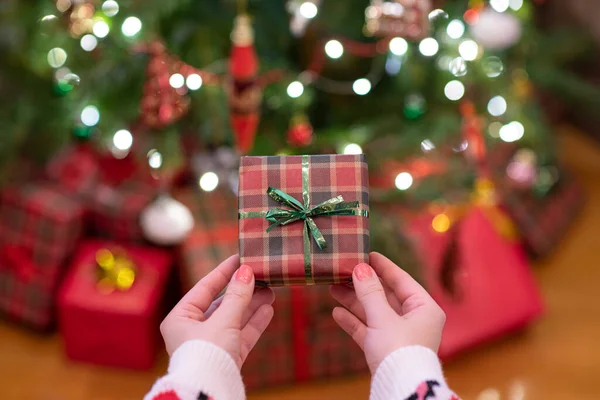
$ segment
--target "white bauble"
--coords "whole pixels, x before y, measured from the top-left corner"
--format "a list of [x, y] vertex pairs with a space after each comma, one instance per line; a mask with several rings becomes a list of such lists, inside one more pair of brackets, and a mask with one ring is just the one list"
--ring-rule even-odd
[[522, 25], [515, 15], [509, 12], [499, 13], [491, 9], [487, 8], [480, 13], [478, 21], [470, 29], [472, 37], [478, 42], [485, 47], [494, 50], [501, 50], [509, 47], [515, 44], [521, 38], [522, 30]]
[[194, 226], [194, 219], [189, 209], [184, 205], [166, 194], [159, 197], [145, 208], [140, 215], [140, 222], [142, 230], [146, 239], [155, 244], [160, 245], [174, 245], [179, 243], [185, 239]]

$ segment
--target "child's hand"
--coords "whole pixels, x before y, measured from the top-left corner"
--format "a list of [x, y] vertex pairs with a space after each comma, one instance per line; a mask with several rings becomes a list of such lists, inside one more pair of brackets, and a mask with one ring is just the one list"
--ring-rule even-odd
[[[273, 317], [273, 308], [274, 294], [271, 289], [261, 288], [254, 293], [254, 274], [249, 266], [241, 266], [238, 270], [239, 258], [236, 254], [226, 260], [193, 287], [180, 301], [163, 321], [160, 328], [169, 356], [184, 342], [191, 340], [202, 340], [210, 342], [227, 351], [240, 368]], [[229, 282], [224, 296], [214, 299]]]
[[402, 347], [414, 345], [426, 346], [436, 353], [440, 344], [445, 315], [443, 311], [422, 287], [405, 272], [381, 254], [374, 252], [369, 255], [372, 268], [366, 264], [359, 264], [353, 271], [354, 290], [347, 286], [331, 286], [331, 294], [346, 308], [336, 307], [333, 311], [334, 320], [352, 337], [365, 353], [367, 362], [373, 374], [379, 365], [389, 354]]

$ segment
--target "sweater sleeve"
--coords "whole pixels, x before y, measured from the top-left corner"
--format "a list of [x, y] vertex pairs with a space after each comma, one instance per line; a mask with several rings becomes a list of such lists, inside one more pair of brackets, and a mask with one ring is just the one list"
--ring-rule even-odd
[[420, 346], [409, 346], [398, 349], [386, 357], [377, 369], [372, 379], [370, 400], [460, 400], [450, 389], [445, 382], [440, 362], [436, 354], [430, 349]]
[[168, 374], [157, 380], [149, 393], [145, 396], [144, 400], [239, 400], [245, 399], [245, 391], [240, 372], [234, 361], [228, 353], [219, 347], [211, 343], [199, 340], [187, 341], [177, 349], [172, 355], [169, 363]]

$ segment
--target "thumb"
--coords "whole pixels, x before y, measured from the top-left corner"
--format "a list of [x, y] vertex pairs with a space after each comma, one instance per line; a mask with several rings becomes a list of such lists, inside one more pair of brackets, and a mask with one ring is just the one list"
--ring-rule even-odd
[[222, 321], [224, 326], [232, 328], [241, 329], [243, 314], [248, 307], [252, 298], [254, 287], [254, 275], [252, 270], [248, 265], [243, 265], [234, 273], [223, 297], [222, 303], [213, 314], [213, 318]]
[[361, 263], [354, 268], [353, 275], [353, 283], [357, 298], [365, 310], [366, 320], [368, 326], [381, 325], [390, 319], [391, 313], [395, 313], [390, 306], [387, 300], [384, 289], [378, 277], [372, 267], [365, 263]]

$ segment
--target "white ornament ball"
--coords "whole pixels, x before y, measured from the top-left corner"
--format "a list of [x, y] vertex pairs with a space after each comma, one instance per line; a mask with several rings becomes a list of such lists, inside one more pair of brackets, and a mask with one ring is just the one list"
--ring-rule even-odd
[[518, 42], [521, 37], [522, 31], [522, 25], [515, 15], [509, 12], [499, 13], [491, 9], [487, 8], [480, 13], [477, 23], [471, 27], [470, 31], [473, 38], [482, 45], [487, 48], [494, 50], [499, 50], [507, 48]]
[[194, 219], [189, 209], [183, 204], [169, 196], [161, 196], [145, 208], [142, 212], [140, 218], [140, 222], [142, 230], [146, 239], [155, 244], [167, 246], [177, 244], [184, 240], [192, 229], [194, 225]]

